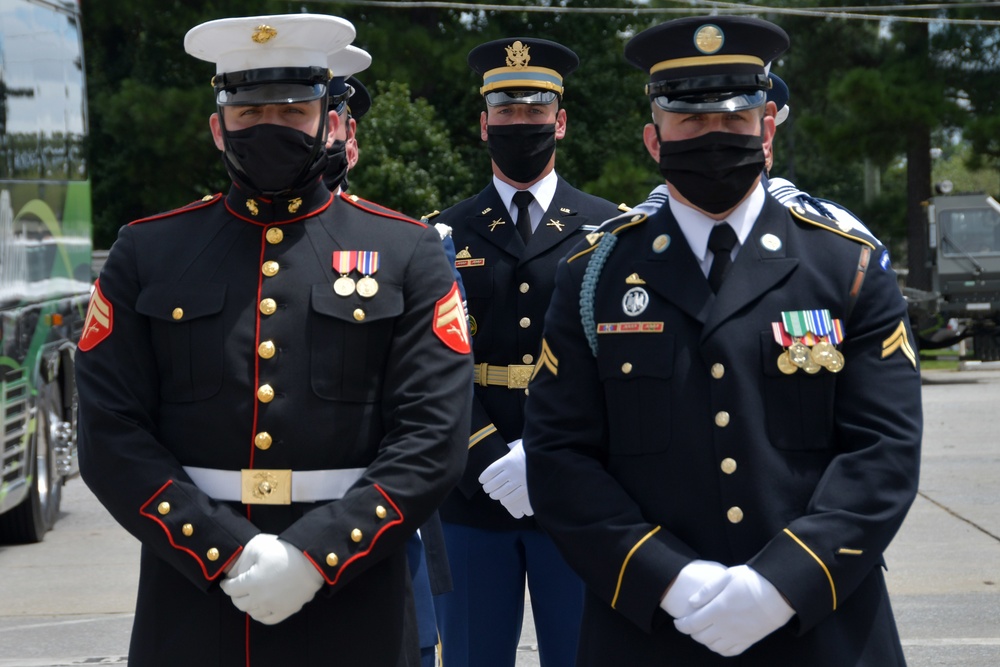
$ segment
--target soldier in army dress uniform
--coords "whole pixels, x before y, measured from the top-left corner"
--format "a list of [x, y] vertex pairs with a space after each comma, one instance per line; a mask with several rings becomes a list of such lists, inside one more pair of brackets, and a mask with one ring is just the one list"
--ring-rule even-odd
[[419, 664], [416, 644], [403, 628], [412, 610], [405, 541], [441, 502], [464, 468], [471, 361], [465, 314], [437, 233], [414, 219], [331, 193], [323, 182], [327, 121], [328, 60], [354, 39], [353, 25], [336, 17], [298, 14], [219, 20], [200, 25], [186, 35], [185, 49], [194, 56], [216, 63], [215, 88], [218, 110], [209, 123], [234, 183], [229, 193], [123, 227], [95, 288], [77, 359], [81, 404], [80, 453], [82, 477], [115, 518], [142, 543], [141, 575], [129, 659], [141, 666], [366, 665], [390, 667]]
[[905, 664], [882, 573], [884, 551], [901, 524], [917, 490], [921, 431], [920, 376], [904, 303], [884, 246], [800, 207], [786, 208], [762, 187], [763, 145], [774, 133], [774, 120], [763, 112], [768, 64], [788, 47], [788, 37], [777, 26], [756, 19], [713, 16], [672, 20], [636, 35], [625, 48], [626, 59], [650, 73], [648, 88], [654, 122], [644, 128], [644, 141], [670, 188], [668, 202], [655, 213], [609, 223], [561, 263], [526, 409], [525, 443], [529, 488], [537, 518], [587, 584], [578, 665], [610, 665], [877, 667]]
[[575, 52], [548, 40], [521, 37], [494, 41], [475, 47], [468, 56], [470, 67], [483, 77], [481, 92], [487, 106], [480, 119], [481, 136], [492, 158], [493, 180], [481, 193], [444, 211], [432, 221], [452, 226], [459, 271], [466, 290], [475, 361], [475, 394], [468, 443], [469, 460], [462, 479], [441, 510], [455, 590], [436, 599], [446, 667], [513, 666], [522, 622], [526, 576], [542, 666], [572, 665], [578, 636], [583, 585], [535, 523], [525, 484], [523, 450], [520, 443], [527, 379], [538, 356], [542, 321], [549, 302], [557, 263], [573, 245], [605, 220], [620, 213], [614, 204], [574, 189], [555, 172], [555, 146], [567, 129], [567, 111], [558, 105], [564, 91], [563, 79], [579, 65]]

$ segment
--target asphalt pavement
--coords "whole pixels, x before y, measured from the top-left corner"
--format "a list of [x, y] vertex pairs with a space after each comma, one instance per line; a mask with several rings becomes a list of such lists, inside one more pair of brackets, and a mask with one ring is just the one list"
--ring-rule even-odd
[[[925, 423], [920, 492], [903, 526], [886, 554], [888, 583], [909, 667], [997, 667], [1000, 663], [1000, 489], [1000, 443], [997, 414], [1000, 409], [1000, 364], [970, 364], [962, 371], [925, 371], [923, 388]], [[73, 665], [125, 665], [138, 573], [139, 544], [112, 520], [78, 478], [65, 486], [62, 517], [40, 545], [0, 546], [0, 667], [63, 667]], [[516, 667], [540, 666], [528, 605]]]

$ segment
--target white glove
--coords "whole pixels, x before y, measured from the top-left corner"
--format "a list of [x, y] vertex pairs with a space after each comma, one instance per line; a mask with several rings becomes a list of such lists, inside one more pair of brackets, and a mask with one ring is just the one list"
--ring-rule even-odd
[[731, 577], [725, 588], [706, 604], [696, 593], [690, 601], [698, 609], [689, 615], [675, 620], [675, 627], [718, 654], [728, 657], [738, 655], [751, 646], [787, 623], [795, 613], [775, 587], [767, 580], [746, 564], [728, 569]]
[[[221, 582], [222, 590], [231, 597], [236, 608], [248, 614], [255, 620], [268, 625], [279, 623], [298, 611], [301, 607], [312, 599], [323, 584], [323, 577], [300, 550], [272, 535], [260, 534], [249, 541], [234, 568], [236, 575]], [[248, 555], [245, 563], [243, 556]]]
[[526, 462], [521, 438], [509, 444], [510, 452], [494, 462], [483, 471], [478, 479], [484, 490], [491, 498], [500, 502], [514, 518], [518, 519], [524, 516], [532, 516], [534, 513], [529, 500], [526, 479]]
[[696, 560], [683, 567], [660, 603], [660, 607], [675, 619], [687, 616], [697, 609], [690, 601], [695, 594], [704, 591], [699, 597], [702, 604], [706, 604], [725, 588], [732, 576], [725, 566], [718, 562], [701, 560]]

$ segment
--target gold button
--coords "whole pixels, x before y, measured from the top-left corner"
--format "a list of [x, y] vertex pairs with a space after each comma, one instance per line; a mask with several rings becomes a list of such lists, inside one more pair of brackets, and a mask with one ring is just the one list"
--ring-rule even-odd
[[271, 298], [266, 298], [261, 301], [259, 307], [261, 313], [265, 315], [269, 315], [273, 314], [276, 310], [277, 306], [275, 300]]
[[376, 511], [376, 515], [379, 519], [383, 519], [387, 516], [387, 512], [385, 508], [382, 506], [377, 506]]
[[530, 286], [529, 284], [525, 282], [526, 283], [521, 283], [519, 286], [519, 291], [522, 293], [526, 293], [530, 290]]
[[276, 352], [276, 347], [272, 341], [263, 341], [258, 347], [258, 353], [261, 358], [268, 359], [272, 358]]
[[735, 506], [730, 508], [727, 512], [727, 517], [730, 522], [734, 524], [740, 523], [744, 517], [744, 513], [740, 507]]
[[184, 317], [184, 312], [182, 308], [178, 307], [172, 311], [172, 318], [175, 320], [180, 320]]
[[255, 445], [258, 449], [265, 450], [269, 449], [273, 442], [272, 437], [265, 430], [256, 435], [254, 441]]
[[210, 548], [206, 554], [209, 561], [214, 561], [218, 560], [220, 556], [220, 551], [216, 548]]
[[266, 239], [268, 243], [273, 244], [278, 244], [282, 242], [283, 238], [283, 231], [279, 228], [273, 227], [268, 229], [266, 233]]
[[363, 537], [362, 532], [358, 529], [354, 529], [351, 533], [351, 539], [356, 543], [360, 542]]
[[628, 374], [633, 370], [633, 366], [631, 363], [627, 362], [622, 365], [621, 369], [624, 374]]
[[711, 376], [715, 379], [720, 379], [724, 376], [725, 372], [725, 367], [719, 363], [714, 363], [711, 368]]
[[168, 514], [171, 510], [171, 506], [169, 502], [162, 502], [158, 504], [157, 510], [159, 514], [164, 515]]
[[731, 458], [726, 458], [722, 460], [720, 467], [725, 474], [729, 475], [733, 474], [737, 468], [737, 464], [735, 460]]
[[355, 321], [363, 321], [365, 318], [365, 312], [361, 309], [356, 309], [353, 314]]
[[525, 354], [522, 358], [523, 363], [526, 364], [532, 364], [534, 361], [533, 356], [529, 354]]
[[274, 398], [275, 394], [273, 388], [269, 385], [265, 384], [260, 387], [257, 391], [257, 396], [260, 401], [264, 403], [270, 403]]
[[183, 535], [189, 537], [193, 535], [194, 529], [192, 524], [187, 523], [182, 526], [182, 531]]
[[716, 425], [720, 427], [726, 427], [730, 422], [730, 416], [728, 412], [724, 411], [719, 411], [715, 416], [714, 420]]
[[523, 317], [519, 322], [520, 327], [526, 329], [530, 327], [531, 323], [531, 319], [527, 317]]
[[279, 272], [279, 264], [275, 261], [266, 261], [262, 266], [262, 272], [265, 276], [272, 277]]
[[326, 562], [328, 566], [333, 567], [337, 566], [339, 562], [338, 556], [334, 553], [331, 553], [326, 556]]

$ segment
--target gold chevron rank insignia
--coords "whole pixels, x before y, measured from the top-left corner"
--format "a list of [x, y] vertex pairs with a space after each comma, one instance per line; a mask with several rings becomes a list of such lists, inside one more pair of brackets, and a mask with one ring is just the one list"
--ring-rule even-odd
[[898, 350], [910, 361], [914, 368], [916, 368], [916, 356], [912, 347], [908, 339], [908, 334], [904, 322], [901, 321], [899, 325], [889, 337], [882, 342], [882, 349], [881, 358], [886, 359]]
[[539, 358], [532, 373], [531, 380], [533, 380], [543, 368], [547, 368], [554, 376], [558, 376], [558, 360], [552, 352], [545, 339], [543, 339]]

